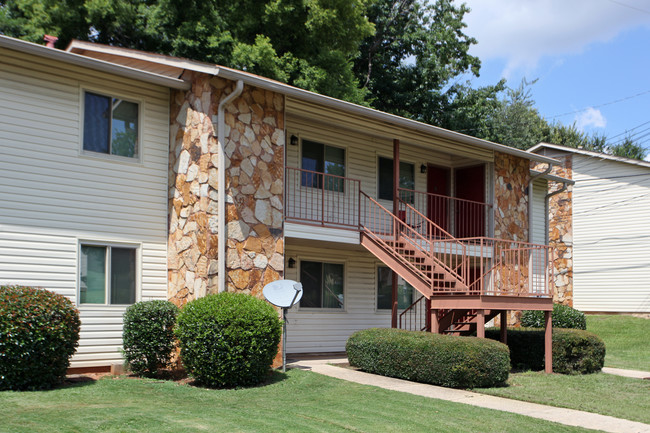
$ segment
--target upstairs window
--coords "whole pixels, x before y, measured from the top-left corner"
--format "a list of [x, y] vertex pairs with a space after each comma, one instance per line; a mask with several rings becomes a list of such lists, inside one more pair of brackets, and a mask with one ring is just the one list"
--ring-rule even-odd
[[[378, 199], [393, 200], [393, 160], [388, 158], [379, 157], [379, 175], [378, 186], [379, 184]], [[400, 161], [400, 169], [399, 188], [411, 190], [415, 190], [414, 171], [414, 165], [410, 163]], [[413, 193], [408, 193], [402, 196], [402, 198], [409, 203], [413, 203]]]
[[321, 143], [306, 140], [302, 140], [302, 169], [318, 173], [304, 172], [302, 174], [301, 185], [306, 187], [323, 188], [329, 191], [344, 192], [344, 179], [326, 176], [324, 180], [322, 173], [343, 177], [345, 176], [345, 150], [341, 148], [325, 145]]
[[136, 281], [136, 264], [137, 248], [106, 245], [97, 245], [81, 244], [79, 271], [80, 288], [79, 299], [79, 304], [116, 304], [121, 305], [135, 303]]
[[139, 152], [138, 138], [139, 134], [139, 104], [89, 92], [85, 92], [84, 99], [84, 115], [83, 150], [87, 151], [133, 158], [138, 158]]
[[343, 264], [338, 264], [309, 261], [301, 261], [300, 266], [300, 281], [303, 286], [303, 294], [300, 304], [300, 308], [317, 308], [340, 309], [344, 308], [343, 277]]

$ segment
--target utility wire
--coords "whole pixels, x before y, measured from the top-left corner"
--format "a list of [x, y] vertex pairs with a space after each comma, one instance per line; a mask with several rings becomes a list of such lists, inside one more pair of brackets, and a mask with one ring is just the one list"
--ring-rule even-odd
[[650, 15], [650, 11], [630, 5], [624, 3], [616, 0], [607, 0], [610, 1], [612, 3], [625, 7], [644, 13], [645, 13]]
[[628, 133], [635, 130], [636, 129], [640, 128], [640, 127], [650, 123], [650, 119], [649, 121], [644, 122], [632, 128], [625, 130], [625, 131], [615, 135], [611, 137], [608, 138], [611, 139], [612, 139]]
[[597, 105], [587, 107], [582, 109], [564, 113], [549, 117], [547, 119], [552, 119], [582, 112], [586, 111], [593, 108], [598, 108], [610, 105], [621, 102], [641, 96], [650, 93], [650, 89], [642, 92], [629, 96], [612, 101]]

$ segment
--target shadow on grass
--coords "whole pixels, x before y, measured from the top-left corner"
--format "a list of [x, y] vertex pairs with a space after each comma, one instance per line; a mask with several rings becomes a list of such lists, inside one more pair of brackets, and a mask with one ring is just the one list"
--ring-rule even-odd
[[258, 385], [246, 386], [224, 387], [213, 386], [203, 383], [187, 374], [181, 378], [170, 379], [174, 381], [174, 382], [197, 388], [220, 390], [250, 389], [261, 388], [279, 383], [288, 379], [289, 377], [287, 373], [284, 373], [278, 370], [274, 370], [269, 373], [268, 378]]

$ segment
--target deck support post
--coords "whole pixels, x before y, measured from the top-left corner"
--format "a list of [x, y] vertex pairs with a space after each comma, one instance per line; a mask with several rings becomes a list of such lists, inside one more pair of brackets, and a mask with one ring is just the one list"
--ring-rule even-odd
[[[400, 141], [397, 139], [393, 139], [393, 192], [393, 214], [397, 217], [399, 217], [399, 204], [398, 200], [399, 186], [399, 149]], [[392, 274], [391, 311], [391, 328], [397, 328], [398, 312], [398, 275], [394, 270]], [[399, 240], [399, 226], [396, 222], [394, 225], [394, 235], [395, 247], [397, 247], [397, 243]]]
[[397, 295], [398, 287], [398, 274], [394, 271], [392, 271], [392, 280], [391, 303], [391, 328], [398, 328], [398, 293]]
[[430, 319], [431, 327], [430, 329], [432, 333], [436, 333], [436, 334], [440, 333], [439, 324], [439, 312], [437, 308], [432, 308], [434, 309], [430, 309]]
[[553, 373], [552, 366], [552, 311], [544, 311], [545, 323], [545, 373]]
[[425, 316], [425, 327], [427, 331], [431, 332], [432, 328], [432, 324], [431, 305], [431, 300], [427, 298], [425, 301], [425, 306], [427, 314]]
[[505, 310], [500, 312], [500, 340], [503, 344], [507, 344], [507, 311]]
[[481, 309], [480, 309], [478, 310], [477, 311], [477, 337], [480, 338], [485, 338], [485, 310]]

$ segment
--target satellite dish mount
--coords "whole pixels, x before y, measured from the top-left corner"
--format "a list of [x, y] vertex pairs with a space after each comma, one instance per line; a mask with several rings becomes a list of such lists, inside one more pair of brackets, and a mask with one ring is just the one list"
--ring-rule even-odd
[[290, 280], [277, 280], [266, 285], [263, 289], [263, 295], [267, 301], [276, 306], [282, 308], [283, 316], [282, 354], [282, 371], [286, 372], [286, 332], [287, 315], [288, 309], [300, 301], [303, 293], [302, 284], [298, 282]]

